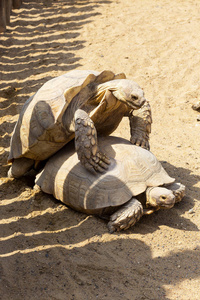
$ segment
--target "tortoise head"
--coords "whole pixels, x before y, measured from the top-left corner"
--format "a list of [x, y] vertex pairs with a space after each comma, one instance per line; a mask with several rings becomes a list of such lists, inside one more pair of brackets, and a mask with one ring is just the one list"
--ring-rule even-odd
[[158, 209], [162, 208], [171, 208], [174, 206], [175, 202], [175, 197], [174, 193], [170, 190], [166, 188], [162, 187], [151, 187], [146, 189], [146, 206], [149, 207], [153, 207]]
[[143, 90], [140, 87], [136, 82], [126, 79], [121, 79], [120, 80], [116, 80], [112, 81], [115, 82], [115, 87], [113, 88], [108, 88], [117, 99], [122, 102], [127, 104], [131, 109], [138, 109], [145, 103], [146, 99], [145, 99]]

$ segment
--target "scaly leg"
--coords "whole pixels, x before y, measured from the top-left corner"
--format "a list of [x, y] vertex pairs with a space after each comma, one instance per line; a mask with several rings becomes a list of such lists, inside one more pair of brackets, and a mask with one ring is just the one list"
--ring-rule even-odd
[[151, 122], [152, 124], [151, 109], [149, 104], [147, 100], [142, 107], [136, 111], [134, 109], [134, 116], [132, 112], [129, 116], [130, 125], [131, 131], [131, 140], [130, 138], [131, 143], [144, 148], [148, 150], [150, 149], [149, 142], [149, 135], [151, 131]]
[[107, 169], [110, 162], [109, 158], [104, 154], [100, 152], [98, 147], [97, 144], [97, 134], [93, 121], [91, 120], [86, 112], [80, 109], [78, 109], [75, 114], [75, 147], [80, 161], [85, 168], [93, 172], [102, 172], [106, 170], [104, 169]]
[[113, 214], [110, 216], [110, 220], [108, 223], [108, 228], [110, 233], [112, 233], [115, 231], [125, 230], [132, 226], [142, 217], [143, 213], [143, 208], [141, 204], [137, 199], [133, 198], [121, 207]]
[[168, 186], [166, 186], [166, 188], [171, 190], [175, 196], [175, 203], [176, 203], [180, 202], [185, 195], [185, 186], [183, 184], [179, 183], [174, 183]]

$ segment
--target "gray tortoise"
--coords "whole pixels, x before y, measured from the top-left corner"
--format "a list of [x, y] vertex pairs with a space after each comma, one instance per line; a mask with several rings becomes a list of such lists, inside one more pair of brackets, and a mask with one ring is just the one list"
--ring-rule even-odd
[[106, 155], [110, 157], [111, 162], [107, 171], [103, 173], [98, 173], [94, 174], [83, 167], [79, 161], [72, 143], [58, 152], [50, 158], [42, 172], [37, 175], [35, 188], [41, 189], [42, 191], [53, 195], [57, 199], [76, 210], [89, 214], [94, 214], [109, 220], [108, 227], [110, 232], [124, 230], [132, 226], [140, 219], [143, 214], [149, 214], [161, 208], [172, 208], [176, 202], [180, 202], [185, 193], [185, 186], [179, 183], [174, 183], [175, 179], [170, 177], [163, 168], [161, 164], [151, 152], [138, 146], [132, 145], [126, 140], [121, 138], [109, 136], [109, 137], [99, 137], [99, 147]]
[[[104, 71], [100, 73], [95, 71], [78, 70], [74, 70], [51, 80], [47, 82], [31, 97], [25, 102], [16, 125], [12, 136], [9, 156], [8, 161], [13, 163], [7, 176], [17, 178], [23, 175], [29, 170], [40, 162], [50, 157], [75, 137], [75, 144], [78, 155], [81, 162], [87, 169], [101, 172], [109, 166], [109, 158], [100, 152], [97, 143], [97, 135], [109, 135], [117, 128], [123, 116], [128, 116], [130, 120], [131, 136], [131, 143], [141, 146], [148, 149], [149, 147], [149, 136], [151, 125], [151, 111], [148, 101], [145, 99], [143, 91], [135, 82], [127, 79], [123, 73], [116, 75], [110, 71]], [[133, 110], [138, 110], [137, 115], [133, 115]]]

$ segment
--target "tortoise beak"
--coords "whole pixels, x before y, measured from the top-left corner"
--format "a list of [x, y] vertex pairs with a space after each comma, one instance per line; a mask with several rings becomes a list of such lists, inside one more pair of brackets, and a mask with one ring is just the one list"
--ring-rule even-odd
[[161, 208], [164, 209], [168, 209], [173, 207], [175, 203], [175, 196], [171, 197], [167, 198], [169, 199], [161, 200], [157, 201], [157, 205]]

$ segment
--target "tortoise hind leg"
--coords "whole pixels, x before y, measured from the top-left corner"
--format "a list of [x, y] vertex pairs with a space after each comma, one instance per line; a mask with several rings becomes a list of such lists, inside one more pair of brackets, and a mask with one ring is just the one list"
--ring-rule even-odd
[[82, 165], [87, 169], [93, 172], [95, 171], [102, 172], [106, 169], [107, 169], [110, 162], [109, 158], [105, 155], [99, 151], [99, 149], [97, 145], [97, 135], [95, 127], [93, 121], [91, 120], [86, 112], [80, 109], [78, 109], [75, 114], [75, 146], [78, 156], [79, 159]]
[[15, 159], [10, 168], [8, 172], [8, 177], [11, 178], [18, 178], [22, 176], [27, 172], [33, 167], [35, 161], [34, 160], [23, 157], [21, 158]]
[[108, 228], [110, 233], [112, 233], [115, 231], [125, 230], [132, 226], [142, 217], [143, 213], [143, 208], [141, 204], [137, 199], [133, 198], [131, 200], [126, 203], [121, 207], [113, 214], [110, 216], [110, 220], [108, 223]]

